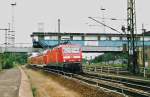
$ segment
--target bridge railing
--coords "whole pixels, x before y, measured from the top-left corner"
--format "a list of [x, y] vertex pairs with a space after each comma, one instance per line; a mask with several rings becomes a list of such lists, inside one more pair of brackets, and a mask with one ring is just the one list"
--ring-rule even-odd
[[123, 47], [117, 46], [83, 46], [82, 49], [84, 51], [123, 51]]
[[16, 47], [23, 48], [28, 47], [32, 47], [32, 43], [15, 43], [13, 46], [8, 44], [7, 45], [5, 44], [0, 44], [0, 47], [8, 47], [6, 48], [12, 47]]
[[15, 43], [15, 47], [32, 47], [32, 43]]
[[4, 44], [0, 44], [0, 53], [9, 52], [32, 52], [33, 48], [32, 50], [32, 43], [15, 43], [14, 45], [10, 45], [6, 44], [8, 45]]

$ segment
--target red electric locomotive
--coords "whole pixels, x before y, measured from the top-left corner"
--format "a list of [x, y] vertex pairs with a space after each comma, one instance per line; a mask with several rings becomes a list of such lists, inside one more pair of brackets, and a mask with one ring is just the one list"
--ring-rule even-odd
[[29, 58], [30, 62], [30, 64], [34, 64], [35, 66], [35, 64], [44, 66], [48, 68], [59, 69], [64, 70], [62, 71], [73, 72], [82, 72], [82, 51], [80, 46], [79, 45], [67, 44], [62, 44], [64, 45], [60, 45], [53, 48], [45, 51], [41, 54], [37, 56], [33, 57], [31, 57]]

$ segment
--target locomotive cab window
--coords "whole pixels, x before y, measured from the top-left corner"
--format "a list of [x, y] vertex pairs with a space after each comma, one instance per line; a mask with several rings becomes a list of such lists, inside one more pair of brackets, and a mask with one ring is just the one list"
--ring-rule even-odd
[[72, 53], [80, 53], [80, 48], [74, 48], [76, 47], [72, 48], [70, 49], [72, 49]]
[[63, 52], [66, 53], [80, 53], [80, 48], [74, 47], [67, 47], [69, 48], [65, 47], [67, 48], [63, 48]]

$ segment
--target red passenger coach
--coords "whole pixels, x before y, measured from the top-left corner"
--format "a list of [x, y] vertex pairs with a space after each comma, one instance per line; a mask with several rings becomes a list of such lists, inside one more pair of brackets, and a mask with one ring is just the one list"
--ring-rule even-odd
[[44, 60], [44, 56], [42, 55], [37, 55], [35, 56], [30, 56], [28, 59], [28, 63], [32, 65], [36, 65], [41, 66], [39, 65], [43, 66], [45, 64]]
[[[41, 54], [39, 55], [41, 56], [32, 57], [32, 59], [30, 59], [30, 64], [34, 64], [32, 63], [39, 65], [39, 64], [45, 66], [46, 68], [50, 68], [57, 69], [69, 72], [74, 72], [79, 73], [77, 72], [82, 72], [82, 51], [80, 46], [79, 45], [67, 44], [62, 44], [64, 45], [60, 45], [55, 47], [51, 49], [46, 50]], [[33, 60], [34, 58], [34, 62]]]

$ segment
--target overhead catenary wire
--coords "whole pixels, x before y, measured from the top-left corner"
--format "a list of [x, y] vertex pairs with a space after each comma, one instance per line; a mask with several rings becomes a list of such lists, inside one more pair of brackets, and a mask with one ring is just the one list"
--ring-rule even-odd
[[117, 30], [116, 29], [109, 26], [97, 20], [92, 17], [88, 17], [88, 18], [93, 20], [98, 23], [114, 31], [124, 35], [125, 34]]

